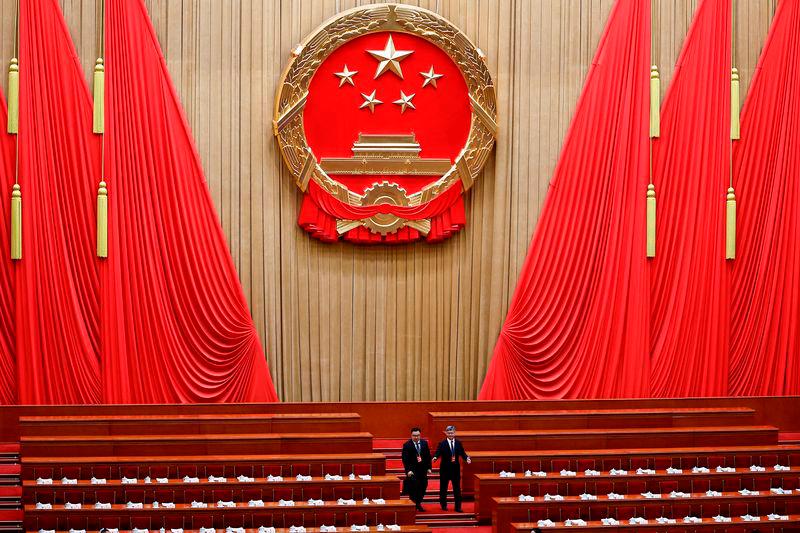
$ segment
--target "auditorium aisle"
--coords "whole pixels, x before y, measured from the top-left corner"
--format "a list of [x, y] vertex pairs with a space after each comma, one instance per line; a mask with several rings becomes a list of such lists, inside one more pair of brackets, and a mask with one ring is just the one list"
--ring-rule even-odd
[[[462, 506], [464, 513], [456, 513], [453, 509], [454, 505], [451, 491], [448, 497], [448, 511], [441, 511], [438, 499], [439, 481], [437, 465], [434, 465], [434, 473], [429, 479], [429, 484], [423, 504], [424, 513], [417, 513], [416, 521], [417, 525], [425, 525], [445, 533], [454, 533], [465, 531], [481, 533], [491, 531], [491, 527], [479, 527], [475, 510], [474, 501], [464, 501]], [[386, 458], [386, 474], [391, 475], [396, 475], [402, 479], [404, 475], [400, 451], [406, 439], [386, 439], [374, 438], [373, 442], [374, 452], [384, 454]], [[436, 446], [436, 442], [429, 440], [429, 444], [432, 448]]]

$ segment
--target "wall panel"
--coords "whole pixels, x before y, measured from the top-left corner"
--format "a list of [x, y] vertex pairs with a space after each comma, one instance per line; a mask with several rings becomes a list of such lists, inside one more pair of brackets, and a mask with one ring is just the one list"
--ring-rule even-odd
[[[309, 238], [295, 223], [301, 196], [281, 162], [270, 127], [275, 87], [292, 47], [330, 15], [365, 2], [348, 0], [146, 0], [147, 5], [197, 143], [210, 188], [281, 398], [292, 401], [336, 401], [474, 398], [481, 383], [546, 193], [566, 129], [613, 0], [428, 0], [412, 3], [437, 11], [459, 26], [484, 50], [497, 87], [501, 130], [496, 150], [475, 187], [466, 195], [467, 227], [455, 237], [438, 245], [417, 244], [399, 247], [355, 247], [348, 244], [322, 244]], [[736, 55], [745, 94], [777, 0], [736, 0]], [[666, 86], [697, 0], [655, 0], [656, 56]], [[60, 0], [88, 81], [97, 52], [101, 3], [97, 0]], [[14, 0], [0, 0], [0, 45], [5, 64], [12, 55]]]

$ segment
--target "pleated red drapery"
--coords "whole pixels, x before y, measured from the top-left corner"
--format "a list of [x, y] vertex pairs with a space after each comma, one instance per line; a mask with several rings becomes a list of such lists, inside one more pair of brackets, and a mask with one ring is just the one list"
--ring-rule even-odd
[[731, 288], [731, 311], [729, 393], [733, 395], [800, 395], [800, 345], [798, 335], [800, 324], [800, 213], [800, 136], [800, 95], [797, 90], [800, 77], [800, 2], [782, 1], [778, 5], [769, 34], [758, 64], [742, 114], [742, 138], [734, 146], [734, 181], [739, 202], [738, 237], [738, 256], [733, 266]]
[[731, 49], [731, 0], [701, 0], [686, 38], [661, 110], [661, 135], [653, 144], [653, 172], [658, 204], [657, 253], [652, 262], [651, 291], [652, 396], [659, 397], [726, 395], [728, 367], [728, 276], [725, 255], [725, 200], [730, 177], [730, 93]]
[[100, 141], [91, 132], [92, 103], [80, 64], [56, 0], [20, 0], [20, 55], [19, 178], [22, 194], [22, 260], [15, 263], [16, 349], [18, 380], [18, 402], [26, 404], [96, 403], [100, 400], [98, 314], [98, 273], [94, 255], [95, 243], [93, 228], [95, 223], [94, 200], [99, 175]]
[[106, 146], [109, 199], [109, 257], [101, 267], [102, 339], [104, 382], [103, 399], [111, 402], [277, 401], [268, 367], [222, 232], [185, 117], [142, 0], [107, 0], [106, 5]]
[[613, 7], [574, 114], [551, 185], [479, 398], [492, 399], [649, 396], [648, 280], [645, 253], [645, 194], [648, 182], [648, 96], [650, 45], [650, 0], [619, 0]]
[[17, 395], [15, 353], [14, 310], [14, 274], [10, 257], [10, 199], [14, 178], [15, 156], [15, 145], [13, 137], [6, 133], [7, 111], [5, 100], [0, 93], [0, 187], [4, 200], [0, 204], [0, 255], [2, 266], [0, 270], [0, 405], [15, 404]]

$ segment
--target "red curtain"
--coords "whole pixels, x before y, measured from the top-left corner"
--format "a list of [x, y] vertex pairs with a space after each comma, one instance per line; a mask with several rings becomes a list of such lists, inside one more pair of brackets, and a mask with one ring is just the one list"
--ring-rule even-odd
[[0, 201], [0, 255], [2, 266], [0, 270], [0, 405], [15, 404], [17, 395], [15, 360], [14, 305], [14, 274], [10, 258], [10, 201], [12, 188], [14, 181], [15, 155], [15, 139], [7, 133], [7, 112], [5, 100], [0, 93], [0, 190], [2, 194]]
[[778, 5], [771, 29], [757, 67], [742, 115], [742, 138], [734, 144], [734, 184], [739, 202], [738, 235], [738, 256], [733, 265], [730, 346], [729, 392], [733, 395], [800, 395], [800, 348], [798, 334], [800, 323], [800, 216], [797, 211], [800, 200], [800, 100], [797, 90], [800, 77], [800, 1], [782, 1]]
[[686, 38], [661, 110], [661, 135], [653, 144], [653, 172], [658, 204], [657, 229], [657, 254], [652, 262], [651, 291], [652, 396], [659, 397], [726, 395], [728, 367], [728, 276], [725, 258], [725, 199], [730, 177], [730, 80], [731, 58], [731, 0], [701, 0]]
[[645, 253], [645, 194], [648, 182], [648, 78], [650, 51], [650, 0], [621, 0], [614, 4], [577, 107], [551, 185], [479, 398], [497, 399], [649, 396], [648, 280]]
[[106, 0], [106, 146], [109, 199], [109, 258], [101, 264], [101, 316], [104, 383], [103, 399], [108, 402], [277, 401], [266, 361], [213, 205], [191, 134], [142, 0]]
[[20, 403], [94, 403], [100, 400], [98, 338], [98, 274], [94, 254], [95, 245], [93, 228], [95, 223], [94, 202], [99, 175], [100, 141], [91, 132], [91, 100], [76, 53], [56, 0], [20, 0], [20, 56], [19, 179], [22, 195], [22, 260], [15, 263], [16, 348]]

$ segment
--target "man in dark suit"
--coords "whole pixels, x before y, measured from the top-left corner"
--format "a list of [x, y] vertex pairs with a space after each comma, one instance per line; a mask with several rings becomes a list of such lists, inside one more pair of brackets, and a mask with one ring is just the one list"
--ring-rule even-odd
[[440, 466], [440, 486], [439, 497], [442, 510], [447, 510], [447, 499], [448, 483], [452, 483], [456, 512], [462, 512], [461, 505], [460, 473], [460, 462], [463, 458], [469, 465], [472, 461], [466, 453], [462, 444], [459, 440], [455, 438], [456, 428], [451, 425], [445, 429], [446, 438], [440, 442], [434, 455], [433, 462], [441, 458], [442, 462]]
[[430, 449], [427, 441], [422, 439], [420, 428], [416, 427], [411, 429], [411, 439], [405, 442], [402, 449], [402, 459], [406, 476], [403, 493], [408, 495], [415, 504], [418, 511], [424, 511], [422, 503], [428, 484], [428, 474], [430, 474], [432, 466]]

